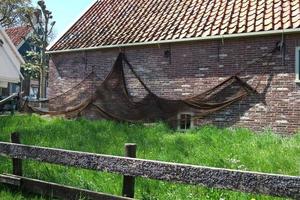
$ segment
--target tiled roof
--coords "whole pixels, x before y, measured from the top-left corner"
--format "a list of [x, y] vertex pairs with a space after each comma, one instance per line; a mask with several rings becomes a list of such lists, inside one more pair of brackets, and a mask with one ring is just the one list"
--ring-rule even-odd
[[28, 26], [21, 26], [19, 27], [9, 28], [5, 30], [8, 35], [16, 47], [18, 47], [24, 39], [31, 31], [32, 29]]
[[49, 50], [52, 51], [84, 48], [135, 43], [144, 43], [158, 41], [162, 41], [225, 35], [279, 30], [300, 28], [300, 0], [97, 0], [91, 7]]

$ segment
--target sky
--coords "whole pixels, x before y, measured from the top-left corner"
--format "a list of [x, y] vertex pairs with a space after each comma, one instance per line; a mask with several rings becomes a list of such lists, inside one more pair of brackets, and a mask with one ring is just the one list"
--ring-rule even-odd
[[[46, 5], [49, 11], [50, 10], [53, 14], [53, 20], [56, 21], [55, 28], [54, 32], [56, 37], [58, 36], [78, 18], [88, 6], [90, 6], [93, 1], [94, 3], [94, 0], [45, 0]], [[32, 0], [33, 6], [37, 5], [37, 3], [35, 3], [39, 0]]]

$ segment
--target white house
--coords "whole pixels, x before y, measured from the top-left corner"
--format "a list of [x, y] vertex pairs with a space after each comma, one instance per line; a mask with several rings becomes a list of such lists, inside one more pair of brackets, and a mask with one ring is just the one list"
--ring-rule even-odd
[[25, 63], [22, 57], [11, 40], [6, 33], [4, 29], [0, 27], [0, 97], [5, 96], [11, 93], [9, 86], [10, 83], [20, 83], [21, 79], [23, 79], [23, 77], [20, 71], [20, 66]]

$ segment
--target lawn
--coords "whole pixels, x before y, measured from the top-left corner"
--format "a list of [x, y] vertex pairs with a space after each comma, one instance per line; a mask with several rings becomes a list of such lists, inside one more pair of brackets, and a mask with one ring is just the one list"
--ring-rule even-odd
[[[0, 141], [9, 141], [10, 133], [16, 131], [21, 133], [22, 143], [26, 144], [105, 154], [116, 155], [124, 155], [124, 143], [138, 143], [137, 157], [148, 159], [216, 167], [300, 176], [300, 133], [290, 137], [284, 137], [268, 132], [256, 134], [246, 129], [219, 129], [215, 127], [208, 126], [192, 130], [185, 133], [172, 131], [162, 123], [150, 126], [123, 124], [106, 121], [68, 120], [57, 118], [44, 118], [33, 116], [0, 117]], [[24, 175], [29, 177], [112, 194], [120, 195], [122, 179], [120, 175], [104, 173], [46, 164], [26, 160], [24, 168]], [[137, 178], [136, 189], [136, 198], [148, 200], [165, 199], [210, 199], [214, 200], [241, 199], [249, 200], [254, 199], [280, 199], [278, 198], [221, 190], [204, 188], [197, 186], [190, 186], [182, 184], [177, 184], [140, 178]], [[0, 194], [1, 200], [38, 199], [43, 199], [42, 197], [23, 194], [0, 185]], [[0, 157], [0, 173], [11, 173], [11, 163], [9, 159]]]

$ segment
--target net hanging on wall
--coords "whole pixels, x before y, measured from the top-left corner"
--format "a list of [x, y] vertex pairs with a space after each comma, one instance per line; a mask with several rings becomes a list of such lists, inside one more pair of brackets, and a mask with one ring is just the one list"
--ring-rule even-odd
[[[23, 103], [23, 111], [32, 112], [41, 114], [58, 115], [64, 115], [67, 117], [76, 117], [84, 115], [89, 108], [97, 111], [97, 116], [101, 118], [120, 121], [131, 122], [147, 122], [166, 121], [172, 124], [176, 123], [178, 113], [189, 110], [193, 110], [196, 114], [192, 118], [203, 118], [228, 106], [255, 92], [249, 85], [237, 76], [232, 76], [216, 86], [200, 94], [193, 97], [181, 100], [172, 100], [160, 97], [153, 93], [146, 85], [136, 73], [124, 54], [120, 53], [115, 62], [110, 72], [101, 85], [95, 88], [95, 93], [87, 97], [83, 100], [80, 100], [78, 104], [59, 111], [48, 111], [32, 106], [28, 100]], [[131, 71], [143, 87], [147, 95], [143, 98], [137, 101], [129, 94], [124, 73], [124, 64], [128, 66]], [[64, 94], [57, 97], [56, 98], [63, 98], [64, 95], [72, 95], [72, 90], [69, 90]], [[83, 80], [79, 85], [84, 84]], [[51, 100], [56, 100], [53, 97]]]

